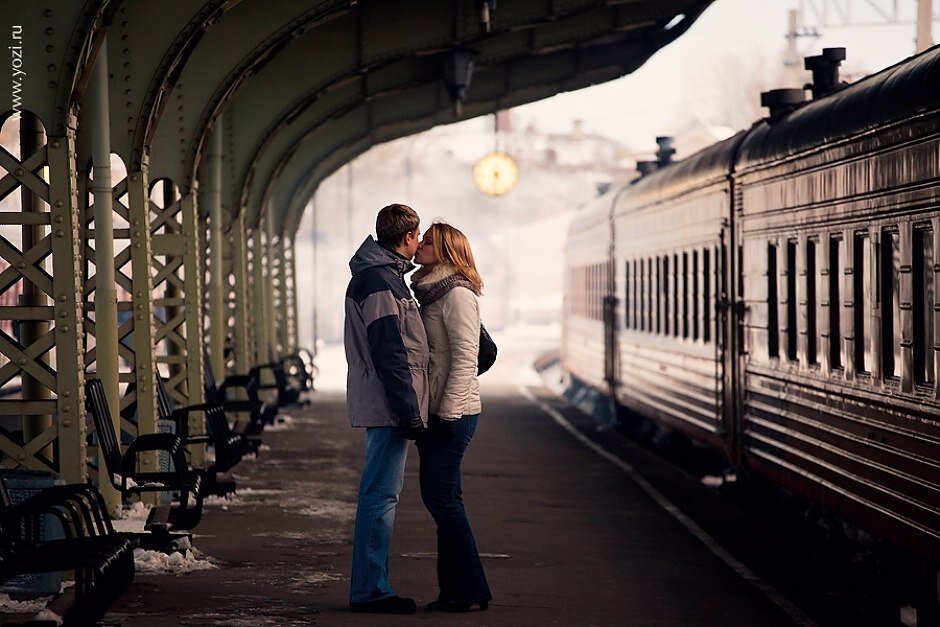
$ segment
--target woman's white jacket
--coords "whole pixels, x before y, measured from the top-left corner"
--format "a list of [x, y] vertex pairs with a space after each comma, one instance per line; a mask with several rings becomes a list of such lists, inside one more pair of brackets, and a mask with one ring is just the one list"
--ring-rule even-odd
[[[470, 288], [456, 285], [442, 297], [420, 309], [430, 349], [429, 376], [429, 413], [438, 415], [444, 419], [456, 420], [465, 415], [479, 414], [481, 410], [477, 369], [480, 329], [480, 317], [478, 297]], [[420, 270], [413, 276], [413, 284], [433, 284], [455, 273], [452, 265], [436, 264], [428, 268]]]

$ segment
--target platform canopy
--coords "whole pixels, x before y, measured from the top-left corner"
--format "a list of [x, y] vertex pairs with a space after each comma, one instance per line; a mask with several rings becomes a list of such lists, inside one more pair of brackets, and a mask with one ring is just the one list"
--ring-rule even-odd
[[488, 0], [388, 0], [384, 1], [266, 0], [71, 1], [58, 3], [3, 2], [0, 22], [18, 27], [23, 55], [22, 105], [39, 115], [49, 132], [61, 133], [70, 123], [70, 114], [81, 110], [92, 67], [105, 37], [110, 74], [111, 148], [133, 169], [148, 165], [151, 180], [169, 179], [185, 194], [194, 190], [213, 126], [222, 127], [225, 165], [222, 204], [230, 216], [244, 212], [248, 226], [257, 225], [263, 212], [272, 211], [277, 232], [293, 233], [309, 199], [323, 178], [373, 145], [435, 126], [507, 108], [627, 75], [688, 28], [713, 0]]

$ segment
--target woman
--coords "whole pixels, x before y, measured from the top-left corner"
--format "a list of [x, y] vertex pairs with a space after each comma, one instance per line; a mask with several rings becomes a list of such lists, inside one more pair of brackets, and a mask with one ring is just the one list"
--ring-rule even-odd
[[462, 232], [447, 224], [435, 223], [428, 229], [419, 245], [414, 261], [423, 267], [412, 276], [412, 288], [419, 303], [430, 350], [429, 376], [430, 412], [427, 436], [417, 442], [420, 455], [420, 482], [422, 499], [437, 524], [439, 598], [427, 606], [430, 610], [456, 612], [470, 611], [475, 605], [484, 611], [492, 598], [462, 500], [460, 464], [477, 425], [481, 408], [477, 376], [480, 324], [478, 297], [482, 291], [482, 280], [476, 268], [468, 240]]

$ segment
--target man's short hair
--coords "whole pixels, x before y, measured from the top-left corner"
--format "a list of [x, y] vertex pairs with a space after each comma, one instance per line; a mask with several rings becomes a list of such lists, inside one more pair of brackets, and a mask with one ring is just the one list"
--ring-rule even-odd
[[380, 210], [376, 219], [376, 233], [378, 245], [391, 249], [399, 245], [405, 235], [418, 229], [420, 221], [418, 214], [411, 208], [402, 204], [391, 204]]

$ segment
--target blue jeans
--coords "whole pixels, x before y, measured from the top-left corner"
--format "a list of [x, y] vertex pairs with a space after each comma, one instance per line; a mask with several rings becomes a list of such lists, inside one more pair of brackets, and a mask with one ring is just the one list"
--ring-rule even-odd
[[437, 524], [437, 543], [438, 555], [437, 572], [440, 591], [438, 599], [458, 603], [472, 603], [488, 601], [492, 598], [462, 498], [460, 465], [477, 426], [479, 414], [462, 416], [453, 426], [454, 437], [449, 441], [439, 444], [419, 440], [420, 466], [420, 483], [422, 500]]
[[388, 561], [396, 508], [403, 485], [405, 464], [409, 442], [393, 427], [375, 427], [366, 429], [365, 442], [365, 462], [360, 483], [355, 524], [352, 570], [350, 589], [350, 602], [355, 603], [377, 600], [395, 595], [388, 581]]

